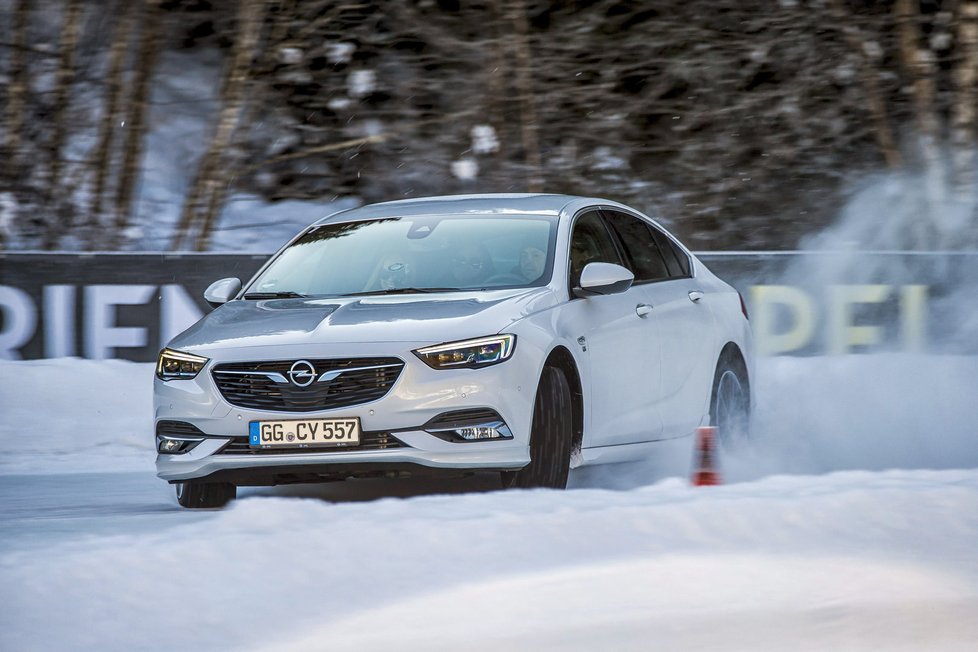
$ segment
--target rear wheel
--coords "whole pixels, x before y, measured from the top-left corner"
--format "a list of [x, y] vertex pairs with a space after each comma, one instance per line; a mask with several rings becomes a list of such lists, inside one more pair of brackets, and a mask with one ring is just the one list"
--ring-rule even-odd
[[726, 446], [736, 445], [749, 437], [750, 427], [750, 392], [745, 369], [739, 360], [726, 360], [719, 363], [715, 376], [710, 410], [711, 424], [717, 428], [717, 437], [719, 442]]
[[567, 485], [572, 444], [571, 390], [564, 373], [555, 367], [546, 367], [543, 371], [536, 396], [533, 413], [530, 442], [530, 463], [520, 471], [502, 473], [503, 486], [525, 488], [541, 487], [563, 489]]
[[175, 483], [177, 501], [184, 508], [215, 508], [222, 507], [236, 497], [236, 485], [229, 483], [214, 483], [191, 481]]

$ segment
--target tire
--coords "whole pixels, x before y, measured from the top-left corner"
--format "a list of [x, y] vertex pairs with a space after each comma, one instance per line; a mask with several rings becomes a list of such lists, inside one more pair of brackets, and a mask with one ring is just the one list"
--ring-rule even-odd
[[177, 501], [184, 508], [218, 508], [224, 506], [236, 497], [236, 485], [229, 483], [213, 483], [190, 481], [175, 483]]
[[739, 359], [727, 359], [721, 361], [718, 365], [713, 384], [710, 411], [711, 424], [717, 428], [717, 441], [725, 447], [735, 446], [750, 438], [750, 390], [745, 368]]
[[554, 367], [544, 367], [535, 400], [530, 437], [530, 463], [519, 471], [502, 473], [503, 487], [562, 489], [566, 487], [569, 472], [572, 443], [572, 411], [570, 386], [563, 372]]

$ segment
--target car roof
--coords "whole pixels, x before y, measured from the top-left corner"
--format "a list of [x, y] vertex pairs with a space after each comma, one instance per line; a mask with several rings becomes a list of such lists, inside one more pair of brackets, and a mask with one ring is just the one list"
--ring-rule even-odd
[[425, 215], [459, 215], [470, 214], [493, 215], [518, 214], [523, 215], [531, 214], [557, 216], [568, 204], [583, 199], [576, 196], [557, 194], [499, 194], [456, 195], [407, 199], [367, 205], [334, 213], [317, 221], [316, 225], [339, 221]]

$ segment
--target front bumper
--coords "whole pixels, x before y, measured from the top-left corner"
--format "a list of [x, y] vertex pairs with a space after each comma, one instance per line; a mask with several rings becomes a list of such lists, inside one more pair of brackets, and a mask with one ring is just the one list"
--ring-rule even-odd
[[[262, 348], [260, 352], [244, 349], [201, 353], [212, 358], [194, 380], [154, 381], [155, 420], [188, 422], [202, 432], [206, 438], [190, 451], [178, 454], [158, 454], [156, 464], [158, 477], [171, 482], [194, 479], [222, 479], [240, 484], [271, 484], [297, 477], [331, 479], [355, 475], [418, 470], [518, 470], [529, 462], [529, 431], [539, 366], [531, 355], [517, 353], [508, 361], [481, 369], [434, 370], [427, 366], [410, 352], [430, 342], [413, 343], [377, 343], [351, 352], [350, 345], [317, 347], [315, 352], [288, 347]], [[394, 356], [404, 361], [404, 367], [390, 391], [380, 399], [354, 406], [314, 412], [287, 412], [246, 409], [232, 405], [223, 398], [210, 373], [215, 364], [256, 360], [346, 357]], [[334, 449], [312, 449], [308, 452], [284, 453], [227, 454], [221, 451], [236, 438], [248, 436], [249, 422], [258, 421], [358, 417], [364, 432], [390, 432], [405, 446], [380, 450]], [[513, 435], [512, 439], [462, 442], [447, 441], [421, 429], [422, 425], [443, 413], [487, 407], [498, 413]]]

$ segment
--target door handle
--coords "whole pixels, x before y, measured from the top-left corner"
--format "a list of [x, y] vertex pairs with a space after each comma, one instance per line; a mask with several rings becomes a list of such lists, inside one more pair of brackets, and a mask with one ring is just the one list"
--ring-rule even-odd
[[654, 306], [647, 304], [637, 304], [635, 310], [637, 315], [641, 318], [645, 318], [652, 310]]
[[704, 297], [704, 292], [697, 290], [693, 290], [688, 293], [689, 298], [692, 302], [697, 303]]

